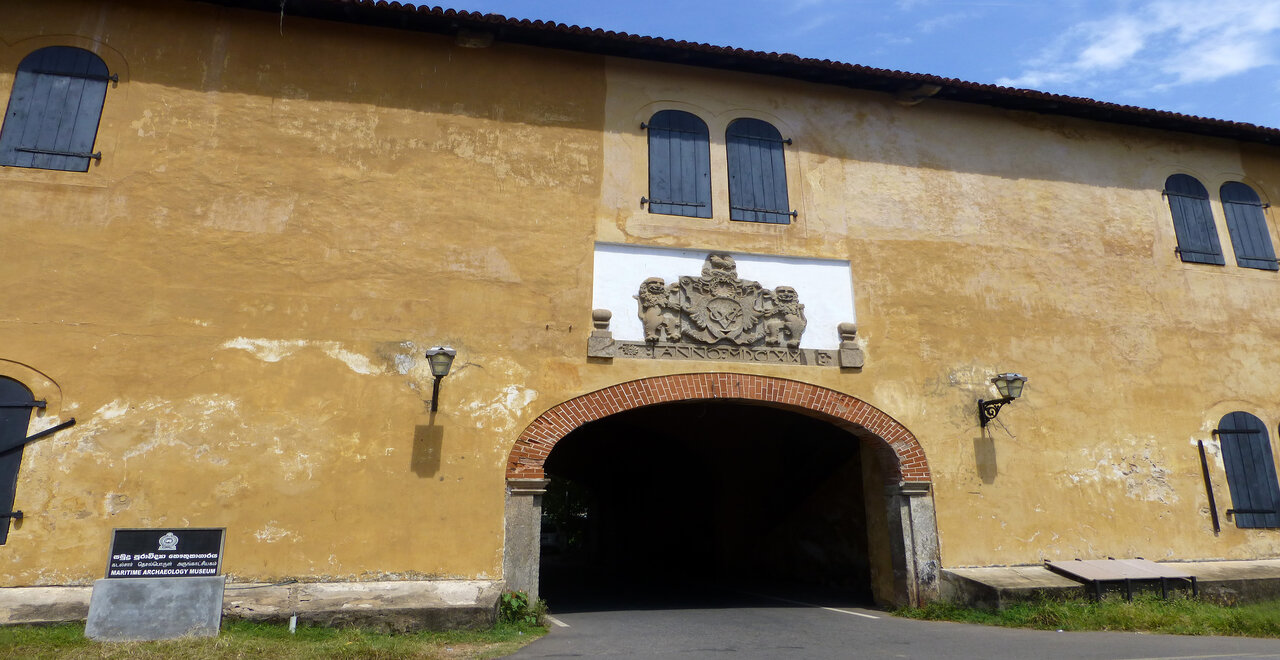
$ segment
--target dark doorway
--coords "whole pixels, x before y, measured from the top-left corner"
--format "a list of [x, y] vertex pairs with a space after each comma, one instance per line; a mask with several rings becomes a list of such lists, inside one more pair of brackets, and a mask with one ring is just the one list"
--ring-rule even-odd
[[736, 592], [806, 594], [809, 601], [840, 594], [844, 601], [869, 602], [871, 593], [860, 440], [832, 424], [786, 410], [753, 404], [700, 401], [652, 406], [619, 413], [581, 427], [559, 441], [544, 464], [551, 483], [543, 500], [541, 594], [557, 611], [644, 606], [654, 599], [684, 601], [690, 606], [705, 606], [707, 597], [722, 600]]

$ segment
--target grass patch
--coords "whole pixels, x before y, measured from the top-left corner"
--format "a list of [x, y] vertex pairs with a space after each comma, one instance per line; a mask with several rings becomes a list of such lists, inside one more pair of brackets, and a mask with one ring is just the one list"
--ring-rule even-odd
[[83, 636], [84, 624], [0, 627], [0, 658], [21, 658], [94, 660], [101, 659], [165, 659], [176, 658], [202, 660], [260, 657], [280, 659], [316, 659], [325, 658], [364, 659], [493, 658], [509, 654], [545, 634], [547, 629], [538, 625], [501, 623], [490, 629], [391, 634], [354, 629], [340, 629], [299, 626], [296, 634], [290, 634], [286, 625], [237, 621], [224, 623], [220, 637], [151, 642], [103, 643], [90, 641]]
[[1236, 606], [1226, 606], [1189, 598], [1171, 598], [1167, 600], [1149, 596], [1135, 596], [1132, 602], [1117, 598], [1105, 598], [1101, 601], [1085, 600], [1047, 600], [1015, 604], [998, 611], [976, 609], [947, 603], [931, 603], [921, 608], [903, 608], [895, 611], [895, 615], [917, 619], [951, 621], [1009, 627], [1072, 631], [1134, 631], [1188, 635], [1212, 635], [1280, 638], [1280, 601], [1276, 601]]

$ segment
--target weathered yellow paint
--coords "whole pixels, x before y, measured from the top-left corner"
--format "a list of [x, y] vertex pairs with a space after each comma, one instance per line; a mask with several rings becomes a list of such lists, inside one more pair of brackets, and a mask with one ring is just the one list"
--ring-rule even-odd
[[[1280, 166], [1273, 148], [935, 101], [905, 108], [886, 95], [778, 79], [506, 45], [464, 49], [446, 37], [171, 2], [5, 1], [0, 32], [0, 93], [6, 97], [20, 58], [41, 45], [77, 45], [97, 52], [122, 81], [109, 89], [97, 143], [104, 159], [86, 174], [0, 168], [0, 275], [7, 303], [0, 315], [0, 369], [51, 400], [36, 429], [74, 415], [79, 425], [27, 448], [16, 503], [28, 516], [0, 550], [2, 585], [85, 583], [101, 574], [110, 528], [177, 524], [228, 527], [226, 570], [238, 578], [379, 579], [401, 576], [501, 577], [504, 463], [517, 434], [541, 412], [574, 396], [631, 379], [673, 372], [728, 370], [791, 378], [850, 393], [895, 417], [919, 438], [933, 470], [943, 565], [987, 565], [1106, 555], [1172, 559], [1275, 557], [1280, 533], [1225, 525], [1219, 538], [1212, 535], [1196, 448], [1225, 412], [1248, 409], [1274, 429], [1280, 422], [1280, 312], [1273, 304], [1277, 273], [1180, 263], [1161, 187], [1169, 173], [1190, 172], [1210, 188], [1224, 250], [1231, 245], [1215, 190], [1225, 180], [1244, 180], [1274, 201]], [[868, 364], [861, 372], [767, 365], [585, 359], [595, 241], [849, 259]], [[646, 140], [638, 124], [665, 107], [691, 110], [709, 123], [712, 140], [714, 218], [699, 220], [649, 214], [638, 202], [647, 192]], [[790, 227], [729, 222], [723, 132], [730, 119], [765, 118], [796, 142], [786, 148], [791, 203], [800, 216]], [[1009, 369], [1031, 377], [1024, 398], [1005, 409], [985, 437], [976, 424], [974, 402], [994, 395], [988, 378]], [[435, 416], [426, 411], [432, 382], [421, 352], [443, 342], [460, 351]], [[1231, 502], [1217, 453], [1212, 469], [1220, 510]]]
[[[1274, 402], [1280, 379], [1266, 367], [1277, 351], [1276, 312], [1266, 300], [1277, 285], [1276, 273], [1235, 268], [1183, 264], [1175, 257], [1173, 225], [1160, 191], [1168, 174], [1188, 170], [1211, 187], [1223, 249], [1231, 244], [1215, 189], [1226, 180], [1248, 181], [1267, 199], [1280, 176], [1274, 149], [1239, 147], [1232, 142], [938, 102], [904, 108], [887, 95], [846, 91], [764, 77], [610, 60], [604, 194], [597, 232], [605, 240], [850, 259], [852, 265], [860, 336], [868, 343], [868, 365], [860, 374], [761, 368], [848, 392], [885, 410], [917, 434], [933, 467], [944, 566], [1037, 563], [1043, 559], [1118, 556], [1176, 559], [1269, 556], [1280, 550], [1280, 535], [1268, 530], [1238, 530], [1226, 521], [1220, 538], [1212, 535], [1195, 439], [1204, 439], [1212, 452], [1215, 493], [1221, 511], [1231, 506], [1223, 468], [1210, 432], [1225, 412], [1248, 409], [1276, 429], [1280, 411]], [[714, 218], [700, 221], [648, 214], [632, 201], [646, 190], [646, 143], [638, 122], [663, 108], [689, 109], [708, 121], [712, 138]], [[801, 215], [791, 228], [729, 222], [722, 136], [728, 120], [761, 114], [797, 141], [787, 152], [791, 201]], [[1006, 409], [986, 437], [976, 425], [974, 401], [995, 396], [989, 377], [1009, 369], [1032, 378], [1023, 399]]]
[[[122, 80], [109, 91], [97, 142], [104, 160], [85, 174], [2, 168], [0, 186], [5, 215], [0, 267], [7, 293], [0, 333], [0, 356], [45, 372], [64, 397], [45, 418], [77, 417], [79, 425], [27, 448], [16, 503], [28, 515], [0, 552], [4, 585], [81, 583], [101, 575], [110, 528], [180, 524], [228, 527], [226, 570], [240, 578], [360, 579], [393, 576], [501, 576], [503, 469], [507, 451], [550, 371], [529, 356], [550, 352], [562, 361], [582, 337], [562, 329], [589, 297], [590, 224], [564, 222], [566, 209], [579, 209], [599, 194], [602, 61], [518, 48], [464, 49], [447, 38], [285, 18], [224, 10], [195, 3], [6, 3], [0, 34], [0, 91], [6, 99], [18, 61], [35, 47], [63, 42], [97, 51]], [[432, 379], [421, 352], [436, 343], [450, 343], [461, 352], [434, 416], [427, 411]], [[511, 333], [516, 317], [539, 328]]]

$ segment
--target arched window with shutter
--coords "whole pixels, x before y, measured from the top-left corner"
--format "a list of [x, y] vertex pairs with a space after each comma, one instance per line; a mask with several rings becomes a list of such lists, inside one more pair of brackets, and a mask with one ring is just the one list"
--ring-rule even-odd
[[1197, 179], [1185, 174], [1174, 174], [1166, 179], [1164, 194], [1168, 200], [1174, 224], [1178, 245], [1177, 250], [1183, 262], [1225, 265], [1209, 203], [1207, 190]]
[[783, 149], [784, 141], [776, 128], [768, 123], [757, 119], [741, 118], [730, 123], [726, 132], [726, 141], [729, 177], [730, 220], [783, 224], [789, 224], [795, 213], [789, 206], [785, 162]]
[[10, 378], [0, 376], [0, 544], [5, 544], [12, 519], [18, 474], [33, 409], [36, 405], [30, 390], [21, 383]]
[[1220, 195], [1237, 263], [1241, 267], [1271, 270], [1280, 270], [1276, 260], [1271, 236], [1263, 210], [1263, 205], [1257, 193], [1248, 185], [1238, 182], [1226, 182], [1220, 189]]
[[1232, 412], [1223, 417], [1214, 433], [1219, 439], [1232, 502], [1231, 512], [1238, 528], [1280, 528], [1280, 490], [1268, 430], [1259, 418], [1247, 412]]
[[709, 131], [706, 123], [691, 113], [675, 110], [664, 110], [655, 113], [647, 124], [649, 151], [649, 187], [648, 208], [651, 213], [707, 218], [711, 218], [710, 160]]
[[89, 51], [74, 47], [54, 46], [33, 51], [19, 64], [0, 134], [0, 165], [67, 171], [87, 171], [90, 159], [102, 158], [93, 149], [109, 78], [107, 67], [99, 57]]

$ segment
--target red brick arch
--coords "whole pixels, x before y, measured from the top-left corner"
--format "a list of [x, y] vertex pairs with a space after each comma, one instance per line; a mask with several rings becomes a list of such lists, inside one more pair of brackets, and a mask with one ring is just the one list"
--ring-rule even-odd
[[509, 455], [506, 474], [508, 479], [539, 479], [544, 477], [543, 464], [557, 442], [583, 424], [620, 412], [654, 404], [694, 400], [752, 401], [791, 409], [833, 422], [860, 435], [870, 433], [882, 441], [878, 445], [892, 481], [931, 482], [931, 474], [923, 451], [914, 435], [905, 427], [888, 415], [859, 399], [837, 391], [797, 381], [765, 376], [728, 373], [693, 373], [644, 378], [615, 385], [568, 400], [543, 413], [523, 431]]

